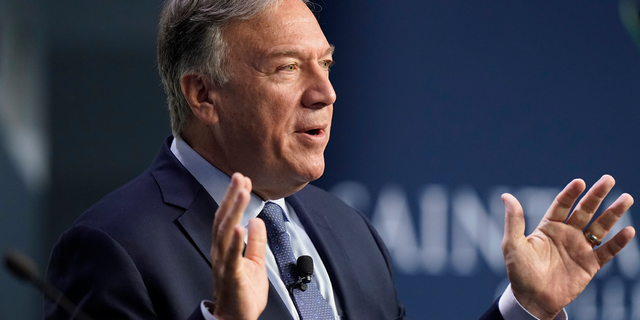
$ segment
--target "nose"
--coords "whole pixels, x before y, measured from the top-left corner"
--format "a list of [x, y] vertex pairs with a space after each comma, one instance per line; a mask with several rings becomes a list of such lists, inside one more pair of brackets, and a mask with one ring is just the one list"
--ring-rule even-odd
[[315, 66], [311, 71], [309, 75], [308, 82], [302, 97], [302, 103], [305, 107], [317, 109], [332, 105], [336, 99], [336, 94], [330, 81], [328, 75], [328, 71], [319, 66]]

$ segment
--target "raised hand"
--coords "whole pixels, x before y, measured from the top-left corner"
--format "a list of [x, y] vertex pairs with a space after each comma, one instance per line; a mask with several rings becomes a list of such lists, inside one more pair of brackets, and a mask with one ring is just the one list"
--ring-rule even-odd
[[[588, 240], [583, 231], [606, 196], [616, 183], [611, 176], [605, 175], [594, 184], [577, 205], [568, 220], [566, 219], [574, 203], [586, 188], [584, 181], [577, 179], [569, 183], [558, 195], [533, 233], [525, 238], [525, 222], [522, 208], [516, 198], [509, 194], [503, 194], [502, 199], [505, 204], [505, 232], [502, 245], [508, 275], [514, 295], [523, 307], [540, 319], [553, 319], [561, 310], [581, 293], [599, 269], [617, 254], [635, 236], [635, 230], [630, 226], [623, 229], [610, 240], [594, 250], [595, 243]], [[598, 239], [603, 239], [618, 220], [633, 203], [633, 198], [627, 194], [623, 194], [586, 230]]]
[[266, 306], [268, 294], [268, 280], [265, 262], [265, 253], [267, 240], [264, 222], [260, 219], [255, 218], [249, 221], [247, 247], [243, 258], [245, 230], [239, 223], [249, 201], [252, 187], [251, 180], [238, 172], [231, 177], [231, 181], [224, 198], [217, 211], [213, 222], [211, 256], [214, 285], [213, 314], [218, 320], [253, 320], [258, 318]]

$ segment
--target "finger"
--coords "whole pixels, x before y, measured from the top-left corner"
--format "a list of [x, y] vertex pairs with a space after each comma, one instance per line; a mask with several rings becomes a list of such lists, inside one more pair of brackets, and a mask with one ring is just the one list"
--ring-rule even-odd
[[593, 222], [589, 228], [589, 231], [599, 239], [603, 239], [627, 210], [633, 205], [634, 199], [630, 195], [625, 193], [620, 196], [604, 213]]
[[569, 212], [576, 200], [585, 189], [587, 187], [582, 179], [574, 179], [558, 194], [546, 213], [545, 218], [551, 221], [560, 222], [564, 222], [568, 216]]
[[237, 224], [240, 223], [242, 217], [251, 197], [251, 183], [249, 178], [242, 175], [238, 173], [240, 175], [241, 179], [239, 192], [241, 193], [241, 202], [235, 203], [230, 210], [233, 212], [233, 224]]
[[246, 190], [249, 194], [252, 192], [252, 184], [251, 179], [245, 176], [242, 176], [241, 182], [240, 184], [242, 188]]
[[585, 228], [597, 210], [601, 203], [613, 187], [615, 184], [615, 180], [609, 175], [603, 175], [589, 190], [580, 201], [566, 223], [572, 225], [581, 230]]
[[245, 177], [245, 189], [247, 189], [250, 193], [252, 190], [252, 182], [250, 178], [245, 176], [244, 179]]
[[598, 260], [601, 268], [603, 266], [616, 255], [631, 241], [635, 234], [635, 230], [632, 226], [628, 226], [623, 229], [610, 240], [594, 251]]
[[224, 260], [225, 271], [223, 275], [225, 277], [230, 277], [238, 271], [241, 265], [242, 257], [242, 253], [244, 249], [244, 235], [245, 231], [243, 227], [239, 225], [234, 225], [231, 232], [232, 236], [230, 240], [228, 249], [226, 254]]
[[250, 196], [247, 190], [243, 188], [238, 190], [234, 201], [226, 216], [222, 220], [216, 232], [218, 233], [215, 244], [220, 251], [224, 251], [228, 246], [232, 236], [234, 227], [239, 224], [243, 213], [247, 206], [250, 198]]
[[510, 252], [518, 243], [518, 241], [524, 238], [525, 226], [525, 221], [522, 207], [517, 199], [512, 194], [504, 193], [501, 198], [505, 206], [505, 228], [503, 241], [502, 245], [504, 253]]
[[249, 232], [247, 242], [247, 247], [245, 253], [245, 258], [250, 259], [250, 260], [263, 263], [265, 258], [265, 254], [267, 242], [266, 228], [263, 220], [258, 218], [254, 218], [250, 220], [248, 228]]
[[216, 232], [219, 228], [220, 223], [224, 220], [233, 204], [237, 195], [238, 190], [240, 189], [243, 182], [242, 175], [239, 173], [234, 173], [231, 178], [230, 184], [226, 191], [225, 195], [217, 210], [215, 214], [213, 226], [213, 238], [215, 242], [216, 236]]

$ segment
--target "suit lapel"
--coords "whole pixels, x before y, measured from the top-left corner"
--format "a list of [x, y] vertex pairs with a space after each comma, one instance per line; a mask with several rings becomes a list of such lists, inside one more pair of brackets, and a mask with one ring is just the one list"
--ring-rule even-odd
[[288, 203], [292, 206], [319, 254], [329, 274], [334, 291], [336, 294], [338, 308], [342, 310], [341, 315], [344, 319], [371, 319], [375, 317], [376, 311], [367, 306], [359, 297], [365, 296], [362, 288], [358, 280], [357, 274], [351, 263], [342, 243], [337, 235], [331, 228], [322, 214], [314, 209], [306, 207], [298, 196], [294, 195], [287, 198]]
[[177, 223], [181, 226], [185, 234], [197, 248], [205, 260], [211, 265], [210, 256], [210, 252], [212, 240], [211, 225], [212, 227], [215, 214], [214, 214], [218, 207], [217, 203], [210, 197], [204, 188], [200, 188], [200, 190], [192, 203], [181, 216], [177, 219]]
[[[160, 187], [164, 202], [168, 204], [185, 210], [183, 214], [176, 220], [176, 224], [182, 229], [185, 235], [197, 249], [205, 261], [211, 266], [210, 251], [212, 239], [211, 228], [218, 205], [207, 192], [176, 158], [169, 149], [171, 137], [162, 146], [151, 167], [151, 173]], [[259, 319], [264, 320], [283, 320], [292, 319], [287, 308], [270, 281], [267, 306]]]
[[184, 210], [183, 214], [178, 218], [176, 222], [181, 228], [185, 234], [199, 251], [203, 258], [210, 264], [209, 257], [209, 250], [211, 242], [211, 226], [213, 221], [214, 213], [218, 206], [205, 190], [180, 162], [175, 157], [169, 148], [170, 139], [163, 144], [151, 167], [151, 173], [160, 188], [164, 203], [177, 207]]

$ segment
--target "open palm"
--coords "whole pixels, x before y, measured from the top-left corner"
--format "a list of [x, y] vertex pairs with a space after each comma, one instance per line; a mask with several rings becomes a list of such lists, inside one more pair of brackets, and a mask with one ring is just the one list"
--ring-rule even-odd
[[[606, 243], [594, 250], [594, 244], [587, 240], [583, 231], [604, 199], [616, 182], [611, 176], [605, 175], [585, 194], [567, 220], [574, 203], [586, 188], [584, 181], [577, 179], [568, 184], [558, 195], [533, 233], [527, 237], [524, 236], [525, 226], [523, 211], [518, 201], [511, 194], [504, 194], [502, 198], [505, 204], [505, 234], [502, 247], [509, 279], [515, 296], [523, 307], [540, 319], [553, 319], [562, 309], [579, 295], [601, 267], [611, 259], [633, 238], [635, 231], [632, 227], [626, 227]], [[589, 232], [599, 239], [603, 239], [618, 220], [633, 203], [633, 198], [627, 194], [623, 194], [599, 217], [589, 226]]]

